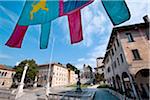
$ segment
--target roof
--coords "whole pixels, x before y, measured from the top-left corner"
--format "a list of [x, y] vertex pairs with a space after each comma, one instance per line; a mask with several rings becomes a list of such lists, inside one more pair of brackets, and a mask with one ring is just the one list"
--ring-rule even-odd
[[124, 26], [114, 27], [111, 34], [109, 41], [107, 46], [106, 51], [103, 62], [104, 62], [109, 52], [112, 45], [112, 41], [113, 43], [115, 36], [116, 38], [117, 33], [124, 31], [135, 29], [140, 28], [148, 28], [150, 23], [137, 23], [139, 24], [126, 25]]
[[103, 68], [105, 66], [103, 65], [101, 66], [93, 68], [96, 69]]
[[104, 59], [104, 57], [97, 57], [99, 58], [95, 58], [98, 59]]
[[[56, 65], [60, 67], [67, 68], [65, 66], [60, 63], [52, 63], [51, 66], [52, 66]], [[42, 65], [38, 65], [38, 67], [49, 67], [49, 64], [40, 64]]]
[[16, 71], [14, 69], [10, 68], [8, 68], [4, 65], [0, 65], [0, 69], [10, 71]]

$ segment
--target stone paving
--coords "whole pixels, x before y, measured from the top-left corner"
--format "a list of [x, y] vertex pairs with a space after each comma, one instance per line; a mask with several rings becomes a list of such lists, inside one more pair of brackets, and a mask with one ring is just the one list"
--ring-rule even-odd
[[[46, 100], [45, 91], [45, 89], [43, 88], [38, 88], [34, 89], [31, 90], [27, 89], [24, 90], [24, 94], [19, 98], [16, 100]], [[96, 89], [95, 87], [93, 88], [87, 88], [83, 90], [86, 91], [90, 91], [90, 92], [94, 91], [96, 92], [94, 98], [94, 100], [119, 100], [118, 98], [107, 91], [103, 89]], [[49, 90], [54, 92], [52, 93], [58, 93], [64, 91], [69, 91], [73, 90], [73, 88], [63, 87], [58, 87], [56, 88], [52, 88]], [[15, 100], [13, 99], [5, 98], [7, 99], [5, 99], [0, 97], [0, 100]], [[10, 93], [10, 91], [6, 90], [8, 91], [4, 92], [5, 93]], [[79, 98], [81, 99], [77, 99], [80, 100], [85, 100], [83, 99]], [[42, 99], [37, 99], [39, 98], [44, 98]], [[57, 100], [59, 99], [55, 99], [53, 100]], [[6, 96], [9, 94], [5, 95]], [[67, 98], [66, 100], [68, 100]]]
[[119, 98], [111, 94], [107, 91], [106, 91], [103, 89], [97, 89], [94, 100], [119, 100]]

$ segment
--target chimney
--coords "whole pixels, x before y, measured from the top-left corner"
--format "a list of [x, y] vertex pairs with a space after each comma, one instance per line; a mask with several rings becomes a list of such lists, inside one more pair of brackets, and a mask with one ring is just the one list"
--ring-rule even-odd
[[145, 15], [143, 18], [144, 22], [146, 23], [150, 23], [150, 19], [149, 19], [148, 15]]

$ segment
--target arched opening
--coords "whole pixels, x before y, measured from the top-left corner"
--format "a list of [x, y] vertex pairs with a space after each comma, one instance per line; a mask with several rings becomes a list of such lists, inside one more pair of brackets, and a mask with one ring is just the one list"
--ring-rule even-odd
[[113, 77], [112, 76], [113, 88], [116, 89], [115, 78]]
[[131, 82], [129, 76], [126, 72], [123, 72], [122, 75], [123, 84], [125, 89], [125, 95], [131, 98], [134, 98], [135, 97], [132, 89]]
[[122, 89], [120, 77], [119, 75], [116, 75], [117, 88], [118, 91], [122, 92]]
[[149, 98], [149, 92], [150, 94], [149, 85], [149, 81], [150, 77], [149, 72], [150, 74], [150, 69], [142, 69], [138, 71], [135, 75], [135, 80], [137, 85], [139, 89], [140, 94], [142, 98]]

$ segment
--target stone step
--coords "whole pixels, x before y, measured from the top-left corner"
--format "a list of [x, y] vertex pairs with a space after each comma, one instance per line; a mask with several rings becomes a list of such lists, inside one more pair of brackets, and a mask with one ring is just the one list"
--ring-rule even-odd
[[0, 92], [0, 100], [14, 100], [15, 97], [16, 96], [10, 93], [5, 91], [6, 92]]

